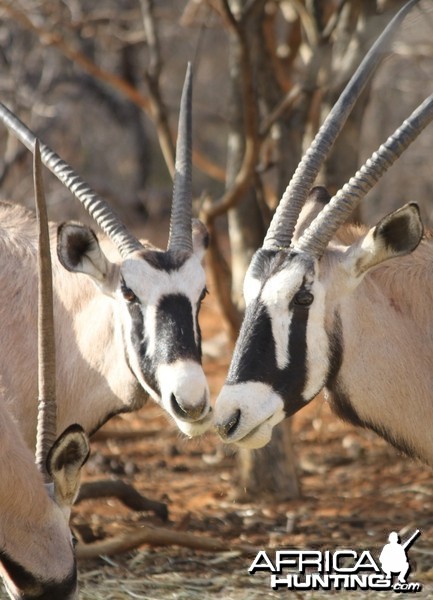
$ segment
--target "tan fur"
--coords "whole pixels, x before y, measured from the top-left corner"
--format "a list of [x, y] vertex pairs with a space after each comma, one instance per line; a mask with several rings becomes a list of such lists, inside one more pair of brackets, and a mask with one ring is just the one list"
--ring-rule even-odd
[[[126, 364], [120, 332], [106, 323], [114, 323], [115, 301], [100, 292], [86, 275], [66, 272], [57, 260], [56, 247], [56, 226], [51, 225], [57, 364], [57, 384], [58, 396], [61, 400], [58, 407], [58, 432], [62, 431], [79, 417], [79, 421], [87, 432], [94, 430], [108, 415], [124, 408], [134, 409], [142, 405], [147, 397]], [[18, 424], [27, 444], [34, 447], [37, 406], [37, 329], [37, 302], [36, 245], [37, 226], [34, 214], [21, 207], [1, 202], [0, 207], [0, 335], [0, 395]]]
[[426, 237], [412, 254], [389, 260], [368, 272], [356, 288], [352, 289], [347, 280], [347, 275], [342, 266], [347, 247], [361, 239], [368, 231], [362, 227], [347, 226], [341, 228], [320, 262], [320, 278], [326, 289], [326, 326], [329, 333], [335, 325], [335, 313], [340, 314], [344, 358], [337, 380], [337, 389], [345, 395], [361, 420], [401, 446], [433, 465], [433, 440], [430, 430], [433, 418], [433, 245], [430, 236]]
[[[34, 457], [22, 438], [16, 425], [4, 407], [0, 405], [0, 434], [1, 446], [0, 469], [0, 551], [5, 553], [37, 577], [47, 580], [55, 580], [60, 581], [69, 575], [74, 567], [74, 562], [70, 531], [64, 515], [59, 507], [48, 495], [44, 487], [42, 476], [37, 469]], [[0, 575], [5, 575], [0, 560]]]

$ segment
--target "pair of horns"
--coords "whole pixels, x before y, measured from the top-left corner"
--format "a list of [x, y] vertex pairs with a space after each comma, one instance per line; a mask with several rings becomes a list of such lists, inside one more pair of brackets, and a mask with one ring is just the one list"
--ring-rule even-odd
[[[191, 124], [192, 118], [192, 67], [188, 64], [182, 95], [179, 117], [179, 126], [176, 151], [175, 173], [168, 250], [179, 250], [192, 251], [192, 128]], [[124, 259], [132, 252], [143, 249], [142, 245], [127, 229], [107, 203], [96, 193], [75, 173], [73, 169], [45, 144], [39, 142], [41, 161], [77, 198], [99, 226], [115, 244]], [[0, 102], [0, 119], [8, 128], [30, 151], [34, 152], [35, 144], [37, 140], [35, 134]]]
[[433, 93], [419, 106], [415, 110], [410, 116], [366, 162], [359, 170], [328, 203], [305, 231], [296, 245], [297, 249], [318, 258], [322, 256], [328, 244], [340, 225], [344, 223], [360, 201], [378, 181], [404, 151], [433, 119]]
[[[263, 243], [263, 248], [278, 249], [290, 247], [297, 219], [320, 169], [369, 78], [386, 50], [397, 27], [411, 9], [420, 0], [411, 0], [405, 4], [390, 22], [364, 58], [321, 127], [312, 143], [297, 168], [278, 206]], [[298, 242], [297, 248], [320, 257], [337, 228], [348, 216], [359, 201], [423, 129], [431, 119], [431, 103], [428, 98], [361, 169], [316, 218]], [[350, 194], [351, 201], [342, 201]]]

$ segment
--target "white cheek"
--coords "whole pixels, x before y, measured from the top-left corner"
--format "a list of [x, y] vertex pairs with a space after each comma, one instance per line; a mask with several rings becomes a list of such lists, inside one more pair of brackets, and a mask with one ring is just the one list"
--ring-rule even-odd
[[302, 269], [293, 267], [290, 271], [282, 271], [266, 282], [263, 288], [261, 297], [267, 308], [271, 321], [273, 338], [275, 343], [276, 358], [278, 369], [284, 369], [289, 364], [290, 360], [289, 347], [288, 347], [291, 323], [292, 323], [292, 314], [289, 310], [289, 291], [300, 288], [303, 277], [303, 273]]
[[329, 364], [329, 342], [325, 327], [325, 292], [323, 286], [316, 283], [313, 287], [314, 301], [309, 310], [306, 338], [307, 354], [307, 382], [302, 395], [305, 401], [309, 401], [321, 390], [325, 383], [328, 372]]
[[290, 358], [288, 343], [290, 327], [292, 319], [292, 313], [289, 313], [288, 307], [273, 304], [266, 306], [271, 319], [272, 333], [275, 344], [276, 356], [277, 365], [279, 369], [283, 369], [289, 364]]
[[156, 306], [148, 306], [142, 308], [143, 315], [144, 329], [146, 333], [147, 351], [150, 356], [155, 356], [156, 350], [157, 341], [156, 328]]
[[258, 297], [261, 287], [261, 283], [258, 279], [251, 277], [247, 274], [244, 281], [244, 285], [243, 289], [245, 304], [247, 306], [256, 298]]

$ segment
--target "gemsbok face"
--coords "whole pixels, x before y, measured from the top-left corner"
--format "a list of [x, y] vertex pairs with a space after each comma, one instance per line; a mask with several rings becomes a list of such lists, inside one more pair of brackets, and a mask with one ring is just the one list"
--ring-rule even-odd
[[96, 285], [102, 293], [112, 300], [113, 309], [120, 327], [126, 360], [131, 370], [144, 390], [174, 418], [179, 428], [188, 435], [195, 435], [205, 430], [210, 423], [210, 412], [208, 387], [201, 365], [201, 338], [198, 317], [201, 303], [206, 293], [205, 273], [201, 262], [207, 245], [207, 232], [198, 220], [193, 226], [192, 249], [170, 249], [165, 252], [149, 247], [131, 252], [120, 264], [111, 262], [104, 254], [93, 231], [78, 224], [68, 223], [60, 226], [58, 232], [58, 259], [68, 271], [86, 274]]
[[[208, 234], [203, 224], [192, 220], [191, 155], [192, 151], [191, 120], [192, 73], [188, 66], [181, 103], [176, 154], [175, 177], [168, 246], [166, 252], [139, 241], [125, 228], [106, 203], [98, 196], [48, 147], [41, 143], [41, 160], [77, 197], [117, 249], [120, 261], [110, 253], [89, 228], [76, 223], [68, 223], [58, 227], [57, 260], [53, 260], [54, 303], [58, 357], [58, 381], [65, 393], [59, 401], [59, 431], [74, 422], [77, 413], [86, 432], [91, 434], [116, 413], [139, 409], [149, 394], [171, 415], [180, 429], [189, 436], [200, 435], [212, 422], [208, 387], [201, 363], [201, 339], [198, 318], [201, 302], [206, 292], [205, 273], [201, 262], [208, 243]], [[25, 331], [27, 345], [17, 357], [13, 350], [0, 360], [0, 385], [8, 390], [8, 404], [18, 422], [28, 443], [34, 443], [34, 421], [30, 408], [21, 404], [34, 388], [31, 342], [35, 338], [36, 316], [31, 304], [35, 279], [35, 260], [31, 250], [34, 244], [34, 219], [23, 209], [0, 203], [0, 286], [9, 297], [18, 286], [20, 302], [9, 310], [4, 303], [0, 311], [0, 342], [11, 346], [11, 341]], [[30, 149], [36, 136], [1, 104], [0, 117], [13, 133]], [[22, 379], [8, 377], [17, 370], [26, 374]]]
[[[274, 425], [303, 407], [325, 387], [330, 393], [331, 406], [338, 414], [356, 424], [369, 427], [407, 452], [433, 463], [433, 444], [425, 424], [429, 416], [429, 386], [433, 384], [432, 369], [420, 367], [416, 357], [426, 352], [432, 330], [425, 312], [412, 310], [410, 306], [421, 301], [409, 296], [404, 281], [411, 281], [411, 292], [424, 288], [429, 280], [427, 256], [433, 258], [430, 244], [423, 244], [407, 259], [387, 260], [412, 253], [419, 246], [423, 231], [417, 206], [413, 202], [385, 217], [373, 229], [340, 227], [362, 197], [433, 118], [433, 96], [428, 97], [332, 200], [323, 187], [308, 193], [321, 165], [365, 80], [371, 59], [380, 49], [392, 29], [414, 3], [405, 6], [390, 24], [363, 62], [327, 119], [297, 170], [281, 201], [261, 248], [253, 257], [244, 282], [246, 312], [225, 384], [215, 404], [215, 423], [222, 440], [250, 448], [258, 448], [269, 442]], [[430, 301], [431, 292], [426, 290], [426, 302]], [[422, 370], [422, 376], [415, 376], [418, 368]]]

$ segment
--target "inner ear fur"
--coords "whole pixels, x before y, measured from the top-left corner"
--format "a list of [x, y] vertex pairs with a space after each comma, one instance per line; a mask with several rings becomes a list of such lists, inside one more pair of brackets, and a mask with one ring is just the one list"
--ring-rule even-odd
[[370, 269], [386, 260], [399, 256], [407, 255], [416, 249], [423, 236], [423, 227], [417, 203], [409, 203], [386, 216], [374, 227], [370, 230], [360, 244], [355, 247], [350, 253], [354, 261], [354, 267], [355, 275], [361, 275]]
[[79, 490], [80, 472], [82, 467], [88, 459], [90, 450], [88, 439], [81, 425], [73, 424], [66, 429], [59, 437], [53, 445], [48, 454], [46, 466], [47, 470], [54, 482], [54, 496], [59, 506], [64, 507], [70, 507], [73, 503]]
[[57, 243], [57, 253], [59, 261], [68, 271], [83, 273], [91, 277], [97, 285], [107, 292], [111, 291], [113, 275], [117, 267], [108, 260], [101, 248], [97, 237], [92, 229], [79, 223], [71, 222], [61, 224], [58, 228]]

